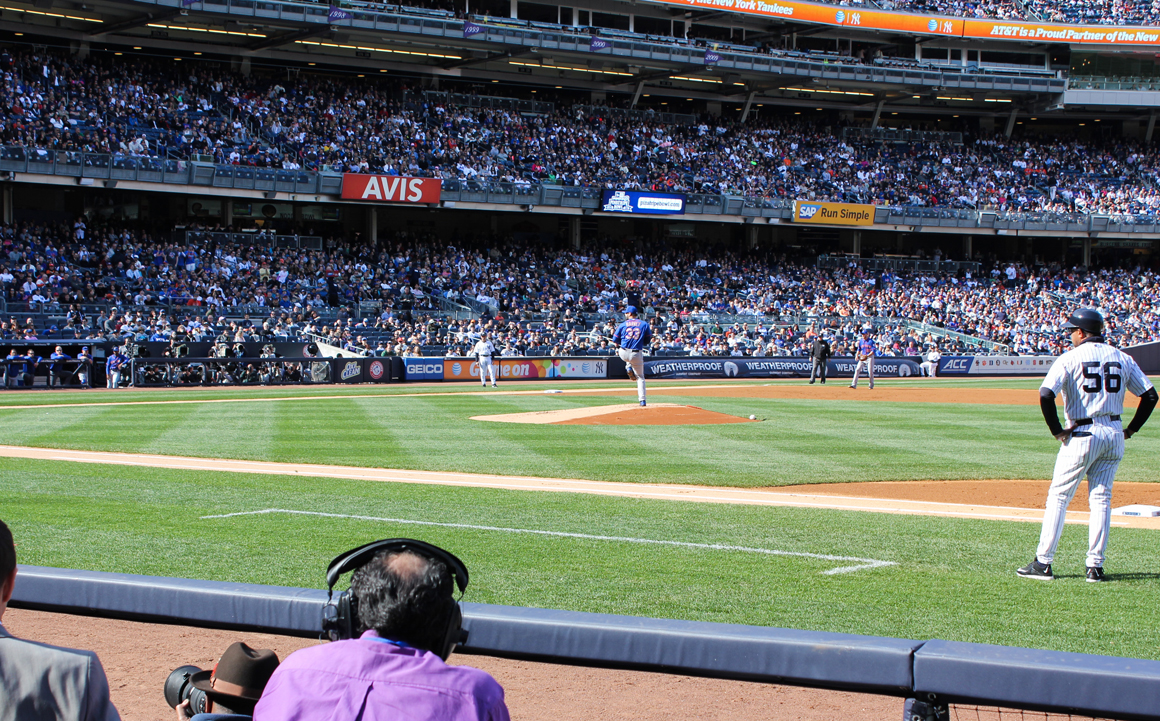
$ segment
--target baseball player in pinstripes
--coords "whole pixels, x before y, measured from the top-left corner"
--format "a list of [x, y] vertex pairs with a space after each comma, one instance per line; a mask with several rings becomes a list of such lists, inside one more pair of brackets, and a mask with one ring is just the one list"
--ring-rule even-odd
[[856, 348], [856, 357], [857, 361], [852, 382], [849, 388], [857, 388], [858, 379], [864, 364], [866, 369], [870, 389], [874, 388], [873, 364], [876, 353], [876, 346], [871, 337], [872, 329], [867, 327], [862, 330], [862, 337], [858, 342]]
[[637, 384], [639, 405], [646, 406], [646, 393], [643, 349], [650, 345], [652, 338], [651, 328], [647, 322], [636, 317], [637, 311], [635, 306], [630, 305], [625, 308], [626, 319], [615, 329], [612, 340], [619, 346], [618, 355], [626, 364], [626, 370], [631, 381], [635, 380]]
[[[1157, 404], [1158, 394], [1132, 357], [1106, 344], [1102, 335], [1104, 322], [1099, 312], [1090, 308], [1079, 308], [1064, 327], [1070, 328], [1073, 347], [1054, 362], [1040, 388], [1041, 409], [1050, 431], [1063, 444], [1057, 457], [1047, 502], [1036, 558], [1028, 565], [1017, 570], [1019, 576], [1040, 580], [1053, 580], [1052, 564], [1064, 523], [1067, 508], [1085, 474], [1088, 479], [1089, 505], [1089, 542], [1086, 579], [1089, 583], [1105, 581], [1103, 567], [1110, 523], [1112, 487], [1115, 474], [1124, 452], [1124, 441], [1140, 430]], [[1129, 426], [1121, 430], [1120, 416], [1126, 389], [1141, 398], [1139, 406]], [[1060, 426], [1055, 404], [1056, 394], [1062, 391], [1067, 427]]]
[[489, 339], [489, 334], [485, 331], [473, 348], [473, 353], [476, 357], [478, 362], [479, 372], [482, 386], [486, 388], [486, 374], [490, 375], [492, 388], [497, 387], [496, 380], [496, 373], [493, 361], [493, 357], [495, 353], [495, 348], [493, 344]]

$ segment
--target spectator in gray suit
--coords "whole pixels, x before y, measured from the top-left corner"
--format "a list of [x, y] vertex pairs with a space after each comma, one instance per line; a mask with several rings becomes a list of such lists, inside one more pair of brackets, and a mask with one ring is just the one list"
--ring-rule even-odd
[[[59, 721], [119, 721], [119, 714], [111, 702], [108, 682], [100, 662], [94, 652], [57, 647], [13, 637], [0, 624], [0, 721], [30, 721], [44, 719]], [[5, 522], [0, 521], [0, 622], [13, 593], [17, 572], [14, 539]]]

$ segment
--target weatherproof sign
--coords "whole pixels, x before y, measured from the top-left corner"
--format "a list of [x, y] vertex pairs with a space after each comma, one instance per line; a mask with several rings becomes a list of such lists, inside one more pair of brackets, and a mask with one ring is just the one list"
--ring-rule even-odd
[[415, 178], [400, 176], [386, 176], [348, 173], [343, 175], [341, 198], [386, 203], [405, 203], [424, 204], [439, 203], [441, 194], [441, 179]]

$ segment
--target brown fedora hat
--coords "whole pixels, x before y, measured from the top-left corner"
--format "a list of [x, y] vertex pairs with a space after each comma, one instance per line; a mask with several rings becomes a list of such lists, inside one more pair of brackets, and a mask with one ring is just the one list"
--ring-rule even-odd
[[254, 649], [241, 642], [235, 642], [224, 653], [213, 671], [203, 671], [193, 674], [190, 678], [190, 682], [194, 687], [206, 692], [210, 698], [237, 699], [256, 701], [261, 697], [262, 691], [279, 664], [279, 660], [274, 651], [267, 649]]

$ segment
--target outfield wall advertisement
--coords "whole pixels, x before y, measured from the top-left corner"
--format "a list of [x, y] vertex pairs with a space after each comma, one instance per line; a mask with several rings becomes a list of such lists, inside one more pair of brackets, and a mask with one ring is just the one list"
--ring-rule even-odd
[[[494, 358], [497, 379], [506, 380], [591, 379], [607, 377], [608, 363], [605, 358], [532, 358]], [[480, 380], [479, 362], [471, 358], [448, 358], [443, 361], [443, 380]]]
[[679, 6], [783, 19], [831, 26], [852, 27], [861, 29], [943, 37], [1006, 40], [1024, 42], [1055, 42], [1091, 45], [1123, 45], [1141, 47], [1160, 45], [1160, 29], [1149, 27], [1052, 24], [999, 20], [981, 20], [945, 17], [923, 14], [885, 11], [790, 0], [652, 0], [659, 4]]
[[[786, 378], [810, 376], [813, 362], [807, 357], [751, 358], [701, 358], [684, 357], [645, 361], [645, 377], [664, 378]], [[907, 377], [921, 375], [917, 359], [911, 358], [880, 358], [874, 362], [875, 377]], [[828, 360], [827, 375], [834, 377], [852, 377], [856, 361], [847, 357]]]
[[945, 356], [939, 360], [939, 375], [955, 376], [970, 375], [1046, 375], [1056, 358], [1055, 356]]
[[[704, 358], [680, 357], [645, 361], [646, 378], [782, 378], [809, 377], [813, 363], [808, 357], [746, 358]], [[939, 362], [938, 376], [955, 376], [980, 375], [987, 376], [1012, 376], [1045, 375], [1056, 357], [1051, 356], [945, 356]], [[881, 378], [922, 376], [921, 357], [880, 357], [874, 360], [874, 375]], [[827, 362], [827, 375], [836, 378], [852, 378], [856, 363], [852, 358], [833, 358]]]
[[[541, 358], [512, 357], [494, 359], [497, 379], [504, 380], [598, 379], [608, 378], [608, 359], [603, 357]], [[479, 363], [473, 358], [447, 358], [409, 357], [403, 359], [405, 379], [409, 381], [480, 381]]]

